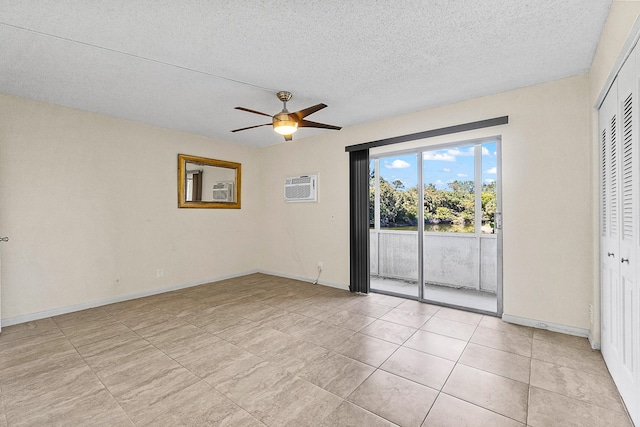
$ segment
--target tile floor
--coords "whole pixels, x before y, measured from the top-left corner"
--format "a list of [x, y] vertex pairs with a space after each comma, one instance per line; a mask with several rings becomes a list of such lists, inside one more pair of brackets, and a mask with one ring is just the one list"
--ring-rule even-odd
[[357, 296], [345, 291], [257, 274], [4, 328], [0, 337], [0, 426], [377, 426], [632, 426], [599, 352], [591, 350], [585, 339], [507, 324], [496, 318], [381, 295]]

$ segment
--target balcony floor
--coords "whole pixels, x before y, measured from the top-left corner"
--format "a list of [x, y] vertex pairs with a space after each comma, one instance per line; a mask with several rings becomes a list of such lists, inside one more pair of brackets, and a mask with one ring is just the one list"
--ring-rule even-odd
[[[467, 289], [460, 289], [443, 286], [433, 285], [425, 285], [424, 299], [427, 300], [447, 305], [467, 308], [484, 312], [497, 313], [497, 296], [491, 293]], [[376, 276], [371, 276], [370, 281], [372, 290], [392, 293], [417, 298], [418, 296], [418, 283], [398, 279], [384, 278]]]

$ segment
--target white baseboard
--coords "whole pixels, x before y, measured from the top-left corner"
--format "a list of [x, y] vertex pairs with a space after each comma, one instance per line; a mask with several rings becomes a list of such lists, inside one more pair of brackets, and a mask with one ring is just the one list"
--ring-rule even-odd
[[205, 284], [243, 276], [260, 272], [255, 270], [235, 274], [217, 277], [200, 281], [185, 283], [164, 288], [155, 289], [137, 293], [84, 303], [54, 309], [50, 310], [3, 319], [1, 321], [2, 327], [10, 326], [60, 315], [106, 305], [135, 299], [154, 295]]
[[[256, 272], [260, 273], [286, 278], [312, 283], [315, 281], [315, 278], [310, 278], [282, 273], [266, 270], [259, 270]], [[345, 285], [333, 283], [331, 282], [327, 282], [323, 280], [319, 280], [317, 284], [321, 285], [340, 289], [345, 290], [349, 290], [349, 287]]]
[[591, 332], [589, 332], [588, 338], [592, 349], [599, 350], [601, 350], [601, 343], [597, 341], [596, 341]]
[[596, 349], [600, 349], [600, 343], [595, 341], [590, 331], [587, 329], [570, 326], [549, 322], [545, 322], [538, 320], [505, 314], [503, 314], [502, 318], [505, 322], [541, 329], [587, 338], [588, 338], [592, 348]]

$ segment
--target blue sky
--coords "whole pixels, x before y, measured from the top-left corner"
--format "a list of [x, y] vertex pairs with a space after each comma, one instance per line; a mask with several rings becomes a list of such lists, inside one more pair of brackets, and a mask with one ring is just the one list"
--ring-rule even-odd
[[[432, 183], [439, 189], [447, 189], [447, 183], [455, 180], [462, 181], [474, 181], [474, 152], [473, 145], [469, 145], [425, 152], [423, 161], [424, 167], [424, 179], [426, 184]], [[384, 157], [380, 157], [380, 172], [382, 177], [389, 182], [401, 180], [407, 189], [417, 185], [417, 154]], [[485, 184], [496, 180], [496, 142], [482, 144], [482, 179]]]

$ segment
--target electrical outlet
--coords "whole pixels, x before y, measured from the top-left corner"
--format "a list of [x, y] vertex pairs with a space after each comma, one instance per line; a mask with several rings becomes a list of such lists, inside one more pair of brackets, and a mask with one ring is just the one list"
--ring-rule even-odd
[[163, 268], [159, 268], [158, 270], [157, 268], [157, 278], [161, 278], [165, 275], [164, 274]]
[[323, 269], [323, 263], [324, 262], [320, 261], [318, 263], [318, 270], [320, 273]]
[[594, 320], [594, 315], [593, 304], [589, 304], [589, 311], [590, 323], [593, 324]]

